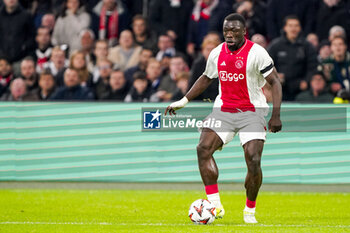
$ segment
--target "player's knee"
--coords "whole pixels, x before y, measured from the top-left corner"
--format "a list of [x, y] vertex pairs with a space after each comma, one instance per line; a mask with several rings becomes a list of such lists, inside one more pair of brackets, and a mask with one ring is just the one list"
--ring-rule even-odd
[[249, 162], [253, 165], [252, 166], [256, 167], [260, 167], [261, 161], [260, 156], [257, 152], [257, 154], [255, 154], [251, 157], [251, 161]]
[[201, 142], [197, 145], [197, 152], [198, 158], [203, 158], [203, 159], [212, 155], [214, 151], [213, 150], [212, 145], [208, 144], [210, 143], [205, 143]]
[[254, 150], [248, 151], [246, 151], [246, 156], [248, 168], [248, 170], [251, 174], [255, 175], [259, 173], [261, 169], [260, 167], [261, 165], [261, 156], [259, 152]]
[[259, 155], [253, 156], [255, 155], [253, 155], [250, 160], [248, 164], [248, 168], [249, 172], [253, 175], [258, 175], [256, 174], [260, 173], [261, 169], [260, 164], [261, 164], [261, 160]]

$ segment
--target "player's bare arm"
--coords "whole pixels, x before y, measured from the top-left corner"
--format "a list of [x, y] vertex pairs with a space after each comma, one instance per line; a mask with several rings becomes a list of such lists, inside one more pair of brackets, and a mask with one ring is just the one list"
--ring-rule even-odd
[[205, 75], [202, 75], [195, 83], [185, 96], [190, 101], [198, 96], [205, 91], [208, 87], [213, 81], [214, 80], [209, 78]]
[[282, 129], [282, 124], [280, 118], [280, 109], [282, 98], [282, 87], [276, 70], [274, 67], [274, 70], [266, 77], [266, 81], [271, 85], [272, 96], [273, 102], [273, 108], [272, 115], [268, 123], [268, 127], [270, 132], [276, 133]]
[[203, 91], [207, 89], [210, 84], [212, 83], [213, 79], [208, 78], [206, 75], [202, 75], [195, 83], [185, 96], [185, 97], [180, 100], [175, 102], [168, 106], [165, 112], [165, 115], [169, 112], [170, 115], [174, 114], [175, 115], [176, 114], [175, 111], [182, 108], [190, 101], [200, 95]]

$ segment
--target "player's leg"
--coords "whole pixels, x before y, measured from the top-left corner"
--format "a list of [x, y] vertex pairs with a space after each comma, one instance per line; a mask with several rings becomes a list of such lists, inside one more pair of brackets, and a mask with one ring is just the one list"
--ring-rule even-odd
[[262, 181], [261, 158], [264, 144], [264, 140], [259, 139], [255, 139], [247, 142], [243, 145], [246, 163], [248, 172], [247, 173], [245, 181], [246, 195], [247, 196], [246, 205], [244, 211], [244, 221], [247, 223], [257, 223], [255, 216], [255, 210], [256, 200]]
[[199, 143], [197, 147], [197, 151], [198, 163], [201, 176], [202, 180], [204, 184], [208, 200], [216, 206], [217, 210], [217, 217], [222, 217], [224, 214], [224, 210], [222, 205], [220, 199], [217, 182], [218, 178], [218, 169], [214, 158], [213, 157], [213, 153], [218, 149], [224, 145], [221, 139], [217, 134], [217, 133], [210, 129], [204, 128], [201, 134]]
[[204, 127], [201, 134], [199, 144], [197, 145], [197, 149], [198, 163], [200, 172], [203, 182], [205, 186], [213, 185], [217, 183], [218, 175], [218, 169], [215, 161], [213, 157], [213, 153], [223, 145], [223, 143], [219, 136], [212, 130]]
[[245, 158], [248, 170], [245, 182], [245, 184], [247, 199], [251, 201], [251, 202], [255, 202], [258, 194], [259, 189], [262, 183], [262, 173], [260, 163], [261, 165], [261, 159], [264, 142], [263, 140], [255, 139], [257, 140], [252, 140], [248, 142], [243, 146], [244, 150]]

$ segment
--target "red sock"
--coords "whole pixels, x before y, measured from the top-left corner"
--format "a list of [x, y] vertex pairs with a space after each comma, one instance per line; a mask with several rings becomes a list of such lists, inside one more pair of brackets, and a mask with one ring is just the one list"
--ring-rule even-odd
[[246, 206], [250, 208], [255, 208], [256, 204], [256, 201], [250, 201], [247, 197], [246, 202]]
[[214, 185], [209, 185], [205, 186], [205, 190], [207, 195], [208, 195], [212, 194], [217, 193], [219, 192], [218, 188], [218, 184], [212, 184]]

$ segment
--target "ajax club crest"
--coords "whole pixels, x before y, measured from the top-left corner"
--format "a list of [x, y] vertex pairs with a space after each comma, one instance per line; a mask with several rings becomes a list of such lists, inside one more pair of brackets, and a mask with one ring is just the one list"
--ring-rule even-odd
[[235, 63], [235, 65], [237, 69], [241, 69], [242, 68], [244, 64], [242, 60], [237, 60]]

